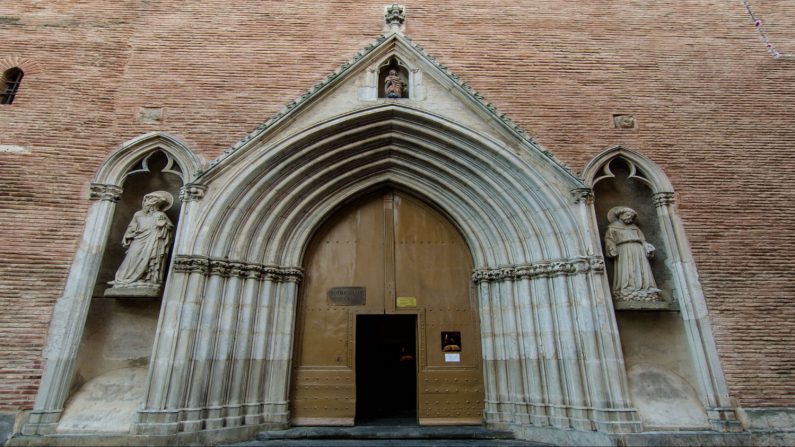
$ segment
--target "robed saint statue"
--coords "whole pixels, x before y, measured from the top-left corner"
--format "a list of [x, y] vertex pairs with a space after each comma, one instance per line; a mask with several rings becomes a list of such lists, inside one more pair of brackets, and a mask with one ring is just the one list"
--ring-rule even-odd
[[105, 291], [105, 296], [157, 296], [162, 288], [166, 264], [171, 243], [174, 225], [165, 213], [173, 203], [173, 196], [165, 191], [155, 191], [144, 196], [143, 200], [142, 209], [136, 212], [126, 230], [122, 240], [122, 246], [127, 249], [125, 257], [115, 275], [115, 280], [108, 283], [113, 286]]
[[606, 256], [614, 259], [612, 292], [615, 302], [651, 302], [662, 301], [661, 290], [657, 288], [649, 260], [654, 255], [655, 247], [646, 241], [644, 234], [636, 224], [637, 213], [631, 208], [623, 206], [618, 206], [611, 209], [608, 213], [609, 224], [604, 237]]

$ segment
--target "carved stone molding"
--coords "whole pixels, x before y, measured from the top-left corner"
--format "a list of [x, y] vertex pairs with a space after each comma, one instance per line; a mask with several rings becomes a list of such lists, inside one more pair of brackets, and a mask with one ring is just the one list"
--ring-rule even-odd
[[652, 197], [655, 207], [662, 207], [671, 205], [675, 203], [675, 193], [671, 192], [661, 192], [659, 193], [655, 193]]
[[279, 267], [233, 260], [212, 258], [204, 256], [186, 255], [176, 255], [174, 259], [174, 271], [182, 273], [200, 273], [208, 276], [212, 275], [226, 277], [236, 277], [263, 280], [270, 280], [276, 282], [292, 282], [299, 283], [303, 278], [303, 269], [296, 267]]
[[90, 191], [89, 200], [102, 200], [116, 202], [120, 200], [123, 189], [115, 185], [92, 183], [90, 186]]
[[605, 268], [604, 260], [600, 257], [583, 257], [570, 260], [565, 260], [514, 266], [509, 266], [492, 269], [477, 269], [473, 272], [472, 279], [474, 283], [503, 281], [508, 280], [514, 281], [524, 279], [533, 279], [545, 277], [552, 277], [562, 275], [571, 275], [589, 272], [602, 272]]
[[592, 188], [577, 188], [571, 190], [571, 193], [574, 198], [574, 203], [578, 204], [582, 202], [588, 204], [593, 203], [594, 195]]
[[180, 189], [180, 193], [179, 197], [182, 202], [195, 201], [202, 199], [207, 189], [207, 185], [196, 184], [190, 183], [185, 185]]

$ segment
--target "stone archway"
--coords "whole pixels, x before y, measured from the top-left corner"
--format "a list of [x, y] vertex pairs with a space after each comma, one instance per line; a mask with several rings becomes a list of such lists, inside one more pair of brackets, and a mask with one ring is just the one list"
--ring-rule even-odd
[[294, 133], [270, 145], [265, 144], [237, 153], [196, 180], [208, 188], [185, 224], [193, 238], [175, 258], [155, 348], [146, 403], [134, 428], [134, 433], [172, 433], [226, 427], [288, 424], [288, 383], [298, 285], [303, 275], [300, 266], [311, 236], [329, 214], [350, 199], [388, 184], [432, 200], [459, 230], [472, 251], [485, 375], [485, 422], [497, 426], [510, 426], [520, 431], [532, 425], [614, 432], [638, 430], [637, 414], [628, 404], [622, 360], [600, 255], [595, 251], [586, 204], [573, 201], [569, 192], [583, 184], [539, 154], [516, 152], [497, 140], [430, 113], [402, 105], [387, 103], [345, 114]]

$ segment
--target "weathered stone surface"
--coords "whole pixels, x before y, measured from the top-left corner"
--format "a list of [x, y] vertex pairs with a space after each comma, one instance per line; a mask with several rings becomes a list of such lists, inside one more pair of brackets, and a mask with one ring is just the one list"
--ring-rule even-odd
[[147, 367], [142, 367], [121, 369], [109, 372], [94, 378], [80, 387], [73, 395], [67, 403], [58, 427], [58, 432], [128, 432], [133, 421], [136, 412], [140, 406], [146, 385]]

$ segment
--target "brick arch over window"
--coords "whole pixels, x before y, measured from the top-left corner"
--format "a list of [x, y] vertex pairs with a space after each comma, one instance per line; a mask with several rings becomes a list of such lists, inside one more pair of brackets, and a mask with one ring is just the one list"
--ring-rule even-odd
[[[583, 177], [586, 186], [592, 190], [601, 181], [615, 177], [609, 167], [614, 160], [621, 159], [629, 168], [629, 177], [646, 185], [652, 193], [651, 198], [656, 209], [659, 231], [669, 257], [666, 264], [671, 271], [675, 298], [678, 303], [685, 329], [688, 345], [700, 388], [699, 392], [712, 428], [719, 431], [739, 431], [740, 427], [728, 391], [714, 340], [706, 302], [698, 277], [698, 273], [676, 204], [676, 194], [670, 180], [660, 167], [649, 158], [636, 151], [620, 146], [614, 146], [605, 150], [593, 158], [584, 168]], [[594, 206], [591, 207], [592, 228], [597, 228]]]
[[[83, 234], [69, 272], [62, 296], [56, 302], [49, 330], [47, 345], [43, 355], [45, 364], [42, 379], [33, 409], [23, 429], [23, 434], [52, 434], [57, 427], [70, 386], [89, 306], [113, 219], [116, 204], [121, 196], [125, 179], [136, 166], [156, 151], [162, 151], [170, 161], [166, 168], [176, 164], [172, 172], [181, 174], [185, 190], [191, 189], [188, 183], [202, 168], [202, 161], [184, 142], [168, 134], [157, 132], [152, 132], [127, 141], [110, 154], [98, 170], [90, 189], [90, 198], [93, 202], [89, 208]], [[180, 236], [178, 232], [174, 240], [179, 241]], [[181, 214], [185, 213], [184, 206]]]
[[18, 67], [13, 67], [5, 70], [0, 78], [0, 104], [12, 104], [20, 87], [24, 74], [23, 70]]

